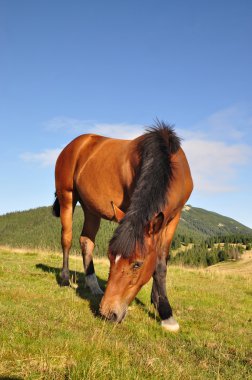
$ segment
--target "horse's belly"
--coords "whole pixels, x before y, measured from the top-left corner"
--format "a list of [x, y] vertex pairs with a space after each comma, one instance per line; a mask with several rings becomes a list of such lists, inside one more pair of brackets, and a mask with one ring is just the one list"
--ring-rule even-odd
[[84, 206], [90, 211], [100, 215], [104, 218], [112, 220], [114, 216], [112, 205], [112, 201], [120, 207], [122, 205], [124, 198], [124, 193], [122, 188], [114, 181], [109, 178], [104, 178], [101, 180], [98, 175], [94, 173], [91, 175], [84, 170], [76, 185], [77, 190], [80, 198]]

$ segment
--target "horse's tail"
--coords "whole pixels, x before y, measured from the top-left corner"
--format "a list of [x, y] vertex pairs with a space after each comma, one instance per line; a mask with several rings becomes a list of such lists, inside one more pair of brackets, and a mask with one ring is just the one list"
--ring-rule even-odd
[[55, 194], [55, 200], [52, 207], [52, 214], [56, 217], [60, 217], [60, 205], [57, 195], [56, 191]]

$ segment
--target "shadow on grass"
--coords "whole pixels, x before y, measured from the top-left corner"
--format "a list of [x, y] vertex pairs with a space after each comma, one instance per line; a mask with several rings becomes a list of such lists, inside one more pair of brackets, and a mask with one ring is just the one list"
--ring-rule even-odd
[[142, 301], [137, 298], [134, 299], [136, 300], [134, 300], [137, 305], [148, 315], [148, 317], [156, 321], [159, 321], [160, 319], [158, 315], [153, 312], [151, 312], [148, 308]]
[[[75, 290], [76, 295], [81, 298], [89, 301], [89, 306], [94, 316], [101, 319], [102, 318], [99, 313], [99, 306], [103, 295], [92, 295], [90, 291], [85, 284], [85, 276], [83, 272], [74, 271], [70, 271], [70, 278], [71, 284], [76, 284], [77, 288], [72, 285], [68, 285]], [[59, 286], [62, 286], [61, 269], [54, 267], [49, 266], [41, 263], [36, 264], [36, 268], [48, 273], [54, 273], [56, 281]], [[135, 302], [148, 316], [150, 318], [156, 321], [159, 317], [154, 313], [149, 310], [143, 302], [136, 297]], [[106, 281], [105, 281], [97, 276], [98, 281], [101, 288], [104, 292], [106, 285]]]
[[[70, 271], [70, 285], [75, 292], [77, 296], [81, 298], [89, 301], [89, 305], [92, 312], [96, 317], [101, 318], [99, 314], [99, 305], [101, 301], [102, 295], [92, 295], [90, 291], [85, 284], [85, 277], [84, 273], [76, 271]], [[53, 267], [40, 263], [36, 264], [36, 268], [48, 273], [54, 273], [57, 284], [61, 287], [62, 285], [61, 273], [61, 269]], [[98, 277], [97, 278], [100, 286], [103, 291], [105, 290], [106, 281]]]

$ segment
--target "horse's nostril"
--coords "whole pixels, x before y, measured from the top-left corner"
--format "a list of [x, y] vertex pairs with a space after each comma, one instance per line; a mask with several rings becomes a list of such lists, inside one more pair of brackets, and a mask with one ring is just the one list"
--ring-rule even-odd
[[113, 321], [117, 321], [117, 314], [114, 312], [113, 311], [110, 315], [110, 320]]

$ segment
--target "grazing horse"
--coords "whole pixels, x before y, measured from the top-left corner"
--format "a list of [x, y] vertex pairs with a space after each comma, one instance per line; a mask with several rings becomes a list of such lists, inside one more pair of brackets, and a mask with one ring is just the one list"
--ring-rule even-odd
[[108, 255], [110, 262], [110, 269], [108, 283], [100, 305], [100, 314], [106, 318], [120, 323], [126, 315], [128, 306], [142, 287], [153, 277], [151, 300], [160, 315], [162, 327], [170, 331], [177, 331], [179, 326], [172, 314], [166, 291], [166, 272], [170, 245], [184, 205], [190, 196], [193, 186], [189, 165], [180, 144], [180, 140], [171, 127], [163, 122], [157, 121], [153, 127], [147, 129], [143, 135], [133, 140], [114, 139], [92, 134], [81, 135], [66, 146], [58, 157], [55, 170], [56, 188], [56, 197], [53, 207], [53, 214], [61, 217], [62, 229], [63, 268], [61, 276], [63, 285], [69, 285], [69, 268], [68, 261], [72, 238], [72, 218], [76, 202], [80, 202], [85, 218], [80, 240], [87, 285], [93, 294], [102, 294], [95, 273], [92, 254], [101, 218], [120, 222], [109, 244]]

